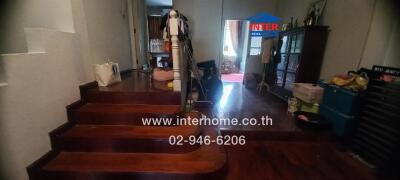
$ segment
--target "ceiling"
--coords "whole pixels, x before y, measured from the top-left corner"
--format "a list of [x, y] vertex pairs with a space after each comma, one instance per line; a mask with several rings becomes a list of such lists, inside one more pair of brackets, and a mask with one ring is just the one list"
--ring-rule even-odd
[[168, 6], [172, 7], [173, 3], [172, 4], [172, 0], [146, 0], [147, 7], [148, 6]]

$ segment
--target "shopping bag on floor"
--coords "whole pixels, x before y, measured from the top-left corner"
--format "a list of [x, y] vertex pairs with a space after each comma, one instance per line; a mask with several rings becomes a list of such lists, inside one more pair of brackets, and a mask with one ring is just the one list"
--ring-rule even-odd
[[120, 71], [119, 70], [118, 63], [111, 62], [109, 61], [108, 63], [100, 64], [95, 64], [95, 68], [94, 66], [95, 72], [95, 76], [99, 86], [107, 86], [121, 81]]

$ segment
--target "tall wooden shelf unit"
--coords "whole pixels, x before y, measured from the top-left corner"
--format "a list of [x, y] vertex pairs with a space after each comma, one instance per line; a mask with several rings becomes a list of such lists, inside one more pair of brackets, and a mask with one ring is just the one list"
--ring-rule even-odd
[[272, 87], [270, 92], [285, 100], [286, 100], [292, 96], [293, 83], [297, 82], [312, 83], [317, 83], [319, 77], [324, 51], [328, 35], [328, 26], [304, 26], [280, 32], [279, 37], [279, 47], [277, 54], [271, 64], [267, 73], [267, 81]]

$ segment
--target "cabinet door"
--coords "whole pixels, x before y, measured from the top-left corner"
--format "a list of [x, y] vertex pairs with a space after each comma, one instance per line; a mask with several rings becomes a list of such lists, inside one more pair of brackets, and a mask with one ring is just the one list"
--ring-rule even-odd
[[288, 72], [297, 73], [297, 68], [298, 70], [300, 60], [299, 59], [300, 55], [298, 54], [290, 54], [290, 57], [288, 59], [287, 64], [288, 62], [287, 69]]
[[285, 85], [284, 83], [284, 88], [290, 91], [292, 91], [294, 83], [293, 85], [294, 82], [295, 84], [296, 74], [288, 71], [286, 74]]
[[282, 43], [281, 49], [280, 50], [281, 54], [283, 54], [288, 53], [289, 49], [289, 40], [290, 42], [289, 36], [286, 35], [281, 37]]
[[296, 44], [297, 37], [297, 33], [295, 33], [291, 35], [290, 38], [290, 44], [289, 42], [290, 46], [290, 53], [294, 53], [295, 52]]
[[296, 36], [296, 41], [295, 45], [296, 44], [294, 49], [294, 53], [301, 53], [303, 45], [304, 39], [304, 32], [299, 32]]
[[277, 77], [276, 86], [281, 87], [283, 87], [285, 80], [285, 71], [277, 70]]
[[277, 69], [282, 71], [286, 71], [287, 61], [287, 55], [285, 54], [281, 54], [281, 60], [277, 65]]
[[301, 53], [302, 48], [304, 39], [304, 32], [300, 32], [296, 33], [292, 35], [291, 46], [290, 52], [293, 53]]

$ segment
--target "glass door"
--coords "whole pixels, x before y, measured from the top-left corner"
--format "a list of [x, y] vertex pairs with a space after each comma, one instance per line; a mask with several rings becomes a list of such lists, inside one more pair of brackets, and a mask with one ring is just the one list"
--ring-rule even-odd
[[293, 87], [293, 83], [297, 82], [296, 81], [296, 76], [298, 68], [300, 63], [300, 59], [302, 48], [304, 37], [304, 33], [302, 32], [298, 32], [300, 33], [296, 33], [291, 36], [290, 47], [290, 53], [287, 61], [286, 78], [285, 76], [284, 88], [290, 91], [292, 91]]
[[281, 59], [279, 63], [277, 65], [276, 73], [277, 77], [276, 86], [283, 88], [286, 80], [286, 72], [288, 60], [288, 56], [290, 47], [290, 36], [286, 35], [285, 35], [281, 37], [282, 45], [280, 51], [281, 55]]
[[286, 73], [285, 83], [284, 84], [284, 88], [291, 91], [293, 87], [293, 83], [295, 83], [297, 70], [299, 63], [299, 54], [290, 54], [290, 56], [288, 62]]

